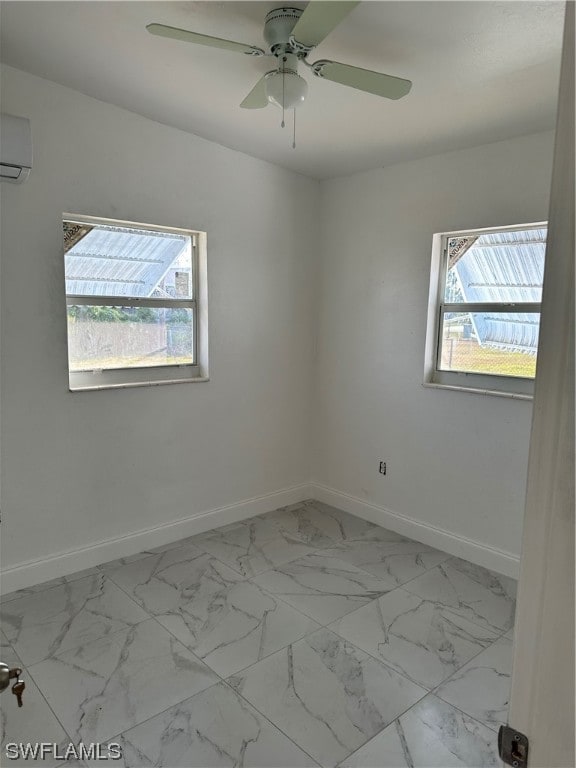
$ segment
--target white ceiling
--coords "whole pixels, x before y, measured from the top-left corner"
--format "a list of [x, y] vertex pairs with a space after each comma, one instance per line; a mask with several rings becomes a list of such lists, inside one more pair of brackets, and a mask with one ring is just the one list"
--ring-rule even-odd
[[[2, 2], [1, 54], [4, 62], [150, 118], [316, 178], [332, 177], [409, 159], [549, 129], [554, 126], [564, 5], [553, 0], [493, 2], [487, 0], [378, 2], [368, 0], [357, 6], [311, 55], [310, 60], [328, 58], [413, 80], [412, 92], [398, 102], [384, 99], [310, 76], [305, 69], [302, 73], [309, 82], [309, 97], [297, 114], [297, 149], [291, 148], [291, 129], [280, 129], [280, 109], [244, 110], [238, 106], [260, 76], [270, 69], [270, 58], [256, 58], [152, 36], [144, 28], [152, 21], [265, 47], [262, 36], [264, 16], [281, 2]], [[306, 3], [288, 2], [294, 7], [305, 7]]]

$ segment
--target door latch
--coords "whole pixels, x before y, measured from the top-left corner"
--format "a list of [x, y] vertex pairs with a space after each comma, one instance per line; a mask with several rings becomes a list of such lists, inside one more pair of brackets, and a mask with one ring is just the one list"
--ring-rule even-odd
[[513, 766], [513, 768], [525, 768], [527, 765], [529, 741], [527, 737], [523, 734], [507, 725], [500, 726], [498, 737], [498, 749], [500, 758], [505, 764]]

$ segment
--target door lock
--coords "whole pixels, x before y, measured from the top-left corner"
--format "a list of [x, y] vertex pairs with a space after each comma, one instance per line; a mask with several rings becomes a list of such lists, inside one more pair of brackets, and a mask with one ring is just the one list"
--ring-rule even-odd
[[0, 692], [6, 689], [9, 685], [11, 680], [15, 679], [15, 681], [12, 687], [12, 692], [17, 698], [19, 708], [23, 706], [22, 697], [25, 687], [25, 682], [19, 677], [22, 673], [22, 669], [17, 667], [10, 668], [9, 666], [1, 662], [0, 663]]

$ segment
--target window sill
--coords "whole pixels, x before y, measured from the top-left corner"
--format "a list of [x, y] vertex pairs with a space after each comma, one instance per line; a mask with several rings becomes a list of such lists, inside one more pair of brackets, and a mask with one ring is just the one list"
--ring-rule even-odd
[[159, 380], [155, 381], [139, 382], [119, 383], [115, 384], [109, 383], [99, 385], [87, 386], [79, 386], [75, 387], [69, 386], [69, 391], [75, 393], [80, 392], [104, 390], [117, 389], [129, 389], [137, 387], [152, 387], [173, 384], [198, 383], [211, 381], [209, 377], [201, 377]]
[[533, 400], [533, 395], [524, 393], [510, 392], [498, 390], [487, 389], [472, 387], [450, 384], [446, 384], [434, 382], [424, 382], [423, 386], [427, 388], [432, 388], [436, 389], [457, 391], [480, 395], [488, 395], [518, 400], [531, 401]]

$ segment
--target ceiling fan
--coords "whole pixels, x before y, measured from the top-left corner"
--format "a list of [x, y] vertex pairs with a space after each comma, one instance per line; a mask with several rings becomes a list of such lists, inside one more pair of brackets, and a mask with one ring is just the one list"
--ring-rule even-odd
[[270, 11], [265, 17], [264, 38], [268, 46], [267, 51], [259, 47], [210, 36], [157, 23], [148, 24], [146, 29], [152, 34], [253, 56], [268, 56], [277, 58], [276, 67], [263, 75], [239, 106], [246, 109], [259, 109], [273, 103], [284, 109], [295, 109], [305, 100], [308, 88], [306, 81], [298, 73], [298, 63], [303, 63], [317, 77], [390, 99], [399, 99], [410, 91], [412, 81], [325, 59], [311, 63], [306, 59], [310, 53], [358, 4], [359, 0], [349, 2], [341, 0], [311, 0], [305, 10], [289, 7], [279, 7]]

